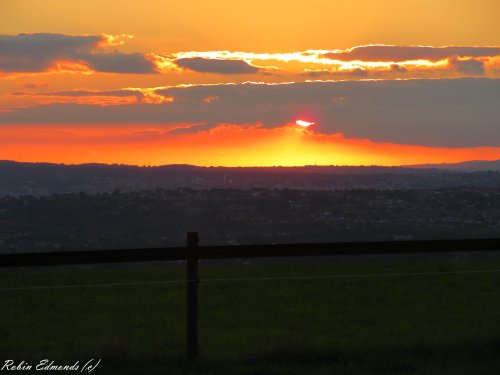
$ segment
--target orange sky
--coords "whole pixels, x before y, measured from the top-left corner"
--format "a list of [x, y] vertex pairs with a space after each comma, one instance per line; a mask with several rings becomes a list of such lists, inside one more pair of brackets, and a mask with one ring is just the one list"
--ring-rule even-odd
[[144, 1], [102, 0], [71, 1], [49, 0], [3, 0], [1, 5], [2, 33], [7, 34], [46, 32], [72, 34], [128, 34], [136, 36], [126, 47], [129, 51], [149, 52], [158, 51], [224, 50], [262, 52], [288, 52], [308, 49], [347, 48], [357, 45], [375, 43], [406, 45], [412, 44], [433, 45], [496, 45], [500, 39], [498, 24], [500, 4], [497, 0], [458, 1], [454, 0], [422, 0], [411, 2], [396, 0], [362, 0], [352, 1], [310, 0], [306, 1], [260, 0], [230, 2], [222, 0], [184, 2], [180, 1], [148, 0]]
[[[500, 4], [497, 0], [404, 2], [393, 0], [367, 1], [249, 1], [229, 2], [222, 0], [188, 2], [91, 0], [76, 2], [53, 0], [4, 0], [0, 6], [0, 159], [73, 163], [95, 162], [152, 165], [179, 163], [202, 165], [241, 165], [368, 164], [391, 165], [454, 162], [476, 159], [500, 159], [500, 129], [495, 133], [495, 118], [500, 118], [495, 99], [499, 94], [496, 83], [500, 78], [500, 30], [498, 23]], [[287, 82], [330, 81], [367, 81], [367, 87], [338, 88], [286, 91]], [[279, 84], [290, 98], [279, 102], [263, 100], [241, 83], [250, 81]], [[373, 92], [370, 82], [405, 80], [409, 86], [428, 86], [430, 101], [420, 90], [414, 108], [409, 108], [414, 94], [408, 87]], [[303, 130], [292, 123], [302, 115], [324, 117], [313, 127]], [[449, 79], [478, 79], [462, 85], [463, 95], [449, 88]], [[206, 84], [236, 84], [227, 98], [221, 97], [224, 86], [205, 87]], [[177, 133], [170, 130], [202, 124], [198, 130]], [[426, 113], [422, 125], [405, 120]], [[428, 79], [443, 82], [443, 87], [419, 82]], [[471, 119], [457, 124], [456, 132], [449, 130], [456, 119]], [[450, 118], [438, 109], [450, 108]], [[182, 93], [183, 87], [192, 87], [188, 94]], [[241, 92], [241, 99], [229, 101]], [[432, 131], [440, 134], [432, 141]], [[386, 95], [383, 103], [378, 95]]]

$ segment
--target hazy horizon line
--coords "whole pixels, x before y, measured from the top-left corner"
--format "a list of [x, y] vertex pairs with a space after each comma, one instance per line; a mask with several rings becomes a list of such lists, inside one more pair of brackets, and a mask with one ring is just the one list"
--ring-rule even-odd
[[8, 159], [0, 159], [0, 163], [4, 162], [23, 164], [46, 164], [64, 166], [78, 166], [91, 165], [114, 166], [121, 166], [145, 168], [150, 168], [176, 166], [183, 166], [201, 168], [293, 168], [316, 167], [366, 167], [401, 168], [413, 168], [421, 166], [450, 165], [457, 165], [461, 164], [482, 162], [486, 163], [491, 162], [500, 162], [500, 159], [486, 160], [488, 159], [477, 159], [451, 163], [441, 162], [443, 163], [430, 163], [408, 164], [391, 165], [371, 164], [315, 164], [293, 165], [259, 165], [239, 166], [217, 165], [200, 165], [184, 163], [158, 164], [143, 164], [109, 163], [97, 162], [75, 163], [63, 163], [38, 161], [34, 162], [30, 161], [24, 161]]

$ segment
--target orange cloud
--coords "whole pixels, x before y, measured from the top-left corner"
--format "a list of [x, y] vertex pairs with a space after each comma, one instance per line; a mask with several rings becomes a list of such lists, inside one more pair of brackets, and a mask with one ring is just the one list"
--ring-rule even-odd
[[70, 73], [91, 74], [95, 71], [89, 67], [89, 64], [84, 61], [59, 60], [58, 60], [54, 60], [51, 65], [46, 68], [45, 72], [50, 73], [54, 72], [61, 73]]
[[102, 47], [119, 46], [125, 44], [125, 41], [134, 37], [131, 35], [125, 34], [115, 35], [103, 34], [101, 35], [101, 39], [96, 45], [96, 47]]
[[165, 96], [156, 94], [156, 90], [163, 88], [127, 88], [116, 90], [74, 90], [47, 92], [27, 92], [21, 91], [10, 94], [15, 97], [31, 97], [33, 101], [37, 105], [62, 104], [82, 104], [104, 106], [110, 106], [132, 104], [136, 103], [155, 104], [170, 103], [174, 101], [174, 96]]

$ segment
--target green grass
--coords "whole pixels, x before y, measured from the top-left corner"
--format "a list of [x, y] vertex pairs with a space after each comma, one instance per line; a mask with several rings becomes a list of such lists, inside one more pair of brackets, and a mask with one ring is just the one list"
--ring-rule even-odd
[[[6, 359], [24, 360], [35, 363], [44, 358], [66, 363], [102, 357], [101, 365], [94, 373], [115, 374], [300, 374], [500, 374], [500, 273], [481, 273], [371, 277], [348, 277], [308, 279], [279, 279], [280, 277], [364, 275], [467, 270], [500, 269], [500, 260], [479, 261], [369, 260], [350, 262], [308, 260], [304, 261], [269, 261], [246, 265], [230, 262], [201, 264], [200, 305], [200, 359], [191, 364], [184, 360], [185, 288], [183, 283], [55, 289], [0, 291], [0, 365]], [[0, 272], [0, 288], [31, 286], [95, 284], [168, 280], [183, 280], [184, 266], [171, 264], [122, 268], [78, 268], [26, 269]], [[210, 280], [227, 278], [244, 279], [230, 281]]]

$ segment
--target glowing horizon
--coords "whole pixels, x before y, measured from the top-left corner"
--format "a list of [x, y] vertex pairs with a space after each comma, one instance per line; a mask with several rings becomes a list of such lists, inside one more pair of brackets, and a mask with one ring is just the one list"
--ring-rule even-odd
[[372, 142], [366, 139], [349, 139], [339, 134], [327, 135], [319, 134], [294, 124], [288, 124], [268, 130], [257, 124], [244, 127], [226, 124], [207, 131], [189, 134], [167, 135], [176, 128], [169, 126], [158, 126], [144, 129], [143, 124], [120, 126], [87, 126], [66, 124], [62, 126], [48, 126], [42, 127], [24, 124], [20, 133], [19, 127], [2, 127], [0, 131], [2, 159], [24, 162], [45, 162], [69, 164], [97, 163], [154, 166], [173, 164], [187, 164], [200, 166], [255, 167], [320, 165], [372, 165], [389, 166], [454, 163], [472, 160], [500, 160], [500, 147], [445, 148]]

